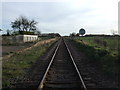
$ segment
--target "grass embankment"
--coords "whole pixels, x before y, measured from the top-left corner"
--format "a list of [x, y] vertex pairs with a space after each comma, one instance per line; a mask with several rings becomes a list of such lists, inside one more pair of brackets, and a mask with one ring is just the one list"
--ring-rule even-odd
[[117, 74], [118, 74], [119, 70], [119, 66], [118, 62], [119, 64], [118, 55], [119, 57], [118, 48], [118, 37], [76, 37], [72, 39], [72, 42], [74, 42], [78, 48], [86, 54], [89, 60], [89, 62], [92, 62], [96, 64], [97, 68], [101, 70], [101, 71], [107, 75], [113, 76]]
[[52, 42], [42, 45], [37, 46], [32, 48], [33, 49], [28, 50], [18, 53], [14, 53], [14, 56], [13, 56], [6, 60], [3, 60], [3, 65], [2, 63], [3, 69], [3, 75], [2, 79], [3, 77], [3, 83], [2, 81], [3, 87], [9, 87], [11, 83], [11, 79], [16, 80], [14, 79], [19, 79], [21, 77], [26, 73], [25, 71], [31, 67], [42, 54], [43, 56], [43, 53], [45, 53], [47, 49], [52, 45], [50, 44], [52, 44], [56, 41], [52, 41]]

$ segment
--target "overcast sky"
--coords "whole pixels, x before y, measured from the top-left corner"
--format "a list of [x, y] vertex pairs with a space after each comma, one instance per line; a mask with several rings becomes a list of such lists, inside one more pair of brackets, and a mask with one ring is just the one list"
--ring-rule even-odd
[[[12, 29], [10, 25], [12, 21], [13, 21], [21, 15], [25, 16], [29, 19], [34, 19], [38, 22], [39, 22], [38, 26], [39, 30], [43, 33], [48, 33], [50, 32], [59, 33], [62, 35], [68, 35], [73, 32], [79, 33], [78, 32], [80, 28], [84, 28], [85, 29], [87, 34], [99, 34], [97, 33], [104, 34], [111, 34], [111, 30], [113, 29], [117, 31], [118, 29], [118, 1], [120, 0], [73, 0], [61, 1], [55, 2], [57, 1], [52, 1], [50, 0], [48, 3], [48, 0], [45, 2], [42, 1], [38, 2], [34, 0], [29, 0], [26, 2], [4, 2], [3, 0], [2, 5], [2, 18], [0, 18], [2, 21], [2, 25], [0, 22], [0, 28], [5, 29], [3, 30], [10, 29], [10, 30]], [[0, 7], [1, 9], [1, 5], [0, 3]]]

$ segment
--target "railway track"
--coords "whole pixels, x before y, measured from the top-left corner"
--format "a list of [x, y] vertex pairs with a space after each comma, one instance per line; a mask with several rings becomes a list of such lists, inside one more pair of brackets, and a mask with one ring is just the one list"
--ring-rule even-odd
[[63, 90], [63, 89], [68, 90], [74, 89], [77, 90], [84, 89], [82, 90], [87, 90], [87, 88], [85, 82], [84, 82], [80, 72], [79, 71], [75, 62], [67, 45], [64, 39], [62, 38], [61, 38], [55, 51], [50, 62], [42, 79], [38, 87], [38, 90], [51, 90], [55, 89], [56, 90], [56, 89]]

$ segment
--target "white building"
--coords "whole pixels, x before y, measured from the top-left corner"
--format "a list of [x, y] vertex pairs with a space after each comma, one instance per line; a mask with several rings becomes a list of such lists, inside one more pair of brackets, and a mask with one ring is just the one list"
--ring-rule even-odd
[[29, 42], [34, 41], [38, 39], [38, 35], [20, 35], [16, 36], [17, 43], [18, 42]]
[[38, 40], [38, 35], [18, 35], [16, 36], [2, 36], [2, 44], [9, 44], [18, 43], [29, 42], [33, 41]]

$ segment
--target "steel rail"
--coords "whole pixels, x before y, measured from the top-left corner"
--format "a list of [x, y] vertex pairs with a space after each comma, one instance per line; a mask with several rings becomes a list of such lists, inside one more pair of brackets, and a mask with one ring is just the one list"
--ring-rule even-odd
[[[38, 90], [42, 90], [42, 89], [44, 86], [45, 79], [49, 70], [54, 59], [60, 45], [61, 41], [60, 39], [60, 42], [59, 42], [57, 47], [55, 51], [49, 64], [43, 77], [38, 87]], [[70, 51], [67, 44], [63, 38], [63, 40], [64, 42], [68, 52], [73, 63], [78, 74], [84, 89], [87, 90], [87, 88], [82, 78], [80, 71], [79, 71], [77, 66]]]
[[81, 81], [83, 86], [85, 90], [87, 90], [87, 88], [82, 78], [80, 71], [79, 71], [77, 66], [75, 62], [71, 53], [66, 42], [64, 41], [66, 40], [63, 40], [67, 49], [70, 56], [74, 65], [77, 72]]
[[43, 89], [45, 79], [48, 72], [52, 63], [57, 52], [61, 42], [61, 39], [60, 42], [59, 42], [57, 47], [55, 51], [49, 64], [43, 77], [39, 85], [37, 90], [42, 90], [42, 87]]

